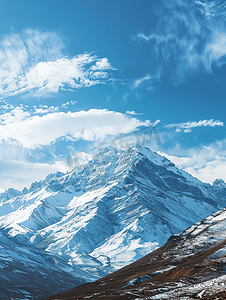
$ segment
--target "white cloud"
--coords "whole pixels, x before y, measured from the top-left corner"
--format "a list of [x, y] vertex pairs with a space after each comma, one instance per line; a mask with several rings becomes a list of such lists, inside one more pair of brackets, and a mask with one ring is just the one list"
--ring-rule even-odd
[[10, 113], [2, 116], [3, 120], [0, 126], [0, 140], [2, 141], [11, 139], [17, 141], [26, 148], [34, 148], [39, 145], [47, 145], [59, 138], [67, 135], [72, 137], [76, 140], [81, 139], [91, 141], [111, 135], [116, 135], [122, 133], [128, 133], [143, 125], [149, 125], [149, 121], [142, 122], [135, 118], [128, 117], [128, 116], [118, 112], [105, 110], [92, 109], [88, 111], [70, 112], [65, 113], [63, 112], [55, 112], [46, 114], [42, 116], [30, 116], [28, 115], [20, 109], [14, 109], [10, 115]]
[[67, 108], [69, 104], [69, 100], [68, 102], [62, 104], [61, 107], [63, 108]]
[[100, 71], [107, 70], [115, 70], [117, 69], [113, 68], [107, 59], [108, 58], [104, 58], [102, 59], [98, 59], [95, 64], [95, 66], [94, 64], [91, 68], [91, 70], [97, 71], [95, 70], [102, 70]]
[[176, 127], [176, 132], [181, 132], [182, 129], [185, 133], [190, 133], [192, 128], [201, 127], [205, 127], [209, 126], [211, 127], [220, 126], [224, 126], [224, 123], [218, 120], [215, 120], [211, 119], [209, 120], [201, 120], [197, 122], [198, 121], [190, 121], [182, 123], [173, 124], [169, 124], [163, 127], [167, 128], [171, 128]]
[[204, 182], [210, 183], [211, 184], [217, 179], [223, 179], [226, 183], [226, 175], [225, 177], [226, 171], [226, 159], [221, 160], [217, 160], [217, 159], [210, 162], [206, 163], [206, 165], [199, 169], [197, 169], [194, 167], [189, 167], [185, 168], [185, 171], [189, 172], [188, 173]]
[[158, 118], [153, 124], [153, 126], [155, 126], [160, 123], [160, 120]]
[[67, 101], [67, 102], [62, 104], [61, 107], [62, 108], [68, 108], [69, 105], [74, 105], [78, 102], [76, 101]]
[[53, 164], [39, 163], [34, 163], [28, 162], [21, 160], [7, 160], [5, 159], [0, 161], [1, 165], [0, 173], [0, 177], [2, 178], [0, 185], [1, 185], [0, 190], [2, 189], [6, 190], [12, 187], [21, 190], [26, 186], [28, 189], [32, 183], [44, 179], [48, 175], [59, 171], [64, 172], [68, 171], [68, 166], [64, 162], [58, 161]]
[[60, 90], [71, 90], [103, 83], [109, 78], [109, 71], [115, 70], [106, 58], [99, 59], [96, 55], [85, 53], [72, 58], [64, 57], [62, 52], [64, 48], [64, 44], [60, 38], [56, 33], [48, 32], [43, 33], [29, 29], [24, 31], [20, 34], [6, 35], [0, 43], [0, 96], [4, 97], [27, 93], [29, 92], [29, 96], [46, 96], [51, 93], [56, 93]]
[[134, 111], [126, 111], [126, 114], [133, 115], [143, 115], [143, 113], [137, 113]]
[[175, 147], [177, 148], [171, 150], [171, 153], [175, 153], [174, 155], [170, 155], [165, 153], [158, 153], [163, 155], [173, 162], [176, 166], [184, 170], [193, 176], [204, 182], [211, 183], [216, 179], [221, 178], [226, 182], [226, 140], [218, 141], [207, 146], [203, 146], [186, 150], [181, 150], [180, 147]]
[[191, 161], [191, 157], [180, 157], [172, 155], [167, 155], [169, 154], [159, 151], [157, 151], [157, 153], [163, 156], [164, 156], [171, 161], [179, 168], [183, 168], [188, 165]]
[[[226, 54], [226, 37], [225, 8], [219, 5], [220, 1], [214, 1], [218, 3], [217, 5], [213, 0], [208, 3], [205, 1], [171, 1], [163, 0], [162, 10], [159, 14], [160, 20], [156, 31], [148, 35], [140, 33], [133, 37], [134, 40], [141, 41], [150, 42], [152, 47], [156, 51], [157, 58], [162, 57], [167, 65], [167, 69], [170, 69], [170, 75], [175, 84], [185, 81], [188, 76], [196, 72], [212, 72], [212, 64], [214, 63], [219, 67], [226, 62], [223, 58]], [[225, 12], [221, 14], [216, 14], [216, 8]]]
[[36, 108], [38, 107], [34, 107], [35, 109], [34, 113], [37, 114], [47, 114], [47, 113], [59, 111], [59, 107], [53, 107], [55, 106], [48, 107], [49, 106], [42, 108], [43, 107]]
[[30, 112], [26, 111], [24, 111], [21, 107], [17, 107], [15, 108], [14, 108], [9, 112], [2, 115], [0, 115], [0, 127], [3, 126], [7, 126], [5, 125], [11, 124], [15, 122], [19, 122], [26, 119], [26, 118], [30, 117]]
[[76, 101], [72, 101], [71, 99], [70, 104], [72, 105], [74, 105], [78, 102]]

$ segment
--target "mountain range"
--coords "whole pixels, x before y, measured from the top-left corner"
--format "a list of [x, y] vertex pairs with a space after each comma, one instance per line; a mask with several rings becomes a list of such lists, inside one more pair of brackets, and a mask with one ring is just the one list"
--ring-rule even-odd
[[99, 153], [81, 169], [75, 169], [66, 173], [49, 174], [45, 180], [33, 183], [29, 189], [25, 189], [21, 192], [11, 188], [0, 195], [0, 276], [1, 280], [0, 287], [2, 299], [41, 299], [50, 295], [68, 290], [77, 285], [96, 280], [130, 264], [148, 254], [153, 252], [166, 243], [170, 236], [178, 234], [201, 220], [218, 211], [225, 206], [226, 185], [223, 180], [218, 179], [212, 185], [202, 182], [176, 167], [171, 161], [146, 148], [137, 145], [124, 151], [109, 147]]
[[47, 298], [46, 300], [53, 300], [60, 299], [64, 300], [75, 299], [79, 300], [84, 299], [91, 299], [95, 300], [102, 299], [122, 300], [127, 299], [191, 299], [216, 299], [226, 299], [226, 207], [216, 213], [193, 225], [181, 233], [170, 237], [166, 244], [139, 260], [109, 275], [94, 282], [81, 285], [65, 293]]

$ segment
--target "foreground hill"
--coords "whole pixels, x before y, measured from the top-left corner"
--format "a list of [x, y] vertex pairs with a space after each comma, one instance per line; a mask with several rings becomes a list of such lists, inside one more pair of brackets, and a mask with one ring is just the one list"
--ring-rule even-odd
[[178, 235], [171, 236], [165, 245], [146, 256], [124, 268], [95, 282], [86, 284], [79, 286], [68, 292], [47, 298], [46, 300], [60, 299], [64, 300], [75, 299], [118, 299], [122, 300], [127, 299], [218, 299], [226, 299], [226, 209], [223, 209], [192, 226]]
[[21, 192], [11, 189], [0, 195], [0, 257], [1, 299], [38, 299], [73, 287], [84, 282], [93, 281], [113, 272], [146, 255], [165, 243], [170, 236], [178, 233], [200, 220], [219, 210], [219, 205], [223, 205], [225, 201], [225, 183], [219, 180], [215, 182], [213, 186], [203, 183], [177, 168], [170, 161], [148, 149], [137, 146], [124, 151], [108, 148], [98, 154], [78, 172], [74, 170], [65, 174], [61, 173], [51, 174], [43, 181], [34, 183], [29, 190], [25, 189]]

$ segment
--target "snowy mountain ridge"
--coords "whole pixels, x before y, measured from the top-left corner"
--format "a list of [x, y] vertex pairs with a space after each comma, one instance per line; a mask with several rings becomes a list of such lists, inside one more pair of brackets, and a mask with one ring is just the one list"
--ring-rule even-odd
[[[220, 193], [222, 205], [224, 198], [224, 188], [203, 183], [185, 172], [178, 169], [167, 159], [146, 148], [136, 146], [123, 151], [109, 147], [97, 155], [76, 174], [75, 170], [65, 173], [50, 174], [44, 181], [32, 184], [29, 190], [25, 189], [21, 192], [12, 189], [0, 194], [0, 231], [4, 244], [9, 244], [13, 263], [17, 271], [17, 265], [24, 265], [20, 271], [26, 279], [23, 290], [33, 299], [37, 296], [29, 291], [30, 270], [34, 267], [35, 258], [31, 260], [26, 251], [30, 251], [37, 254], [37, 258], [41, 255], [43, 268], [42, 275], [35, 274], [37, 284], [33, 282], [40, 295], [47, 296], [47, 291], [41, 291], [39, 283], [48, 275], [48, 268], [52, 265], [55, 272], [53, 278], [60, 288], [71, 289], [71, 281], [67, 286], [60, 276], [60, 271], [67, 272], [65, 278], [70, 276], [80, 283], [84, 281], [91, 281], [110, 273], [140, 258], [164, 244], [172, 234], [177, 234], [198, 221], [217, 211], [219, 204], [216, 196]], [[7, 266], [0, 269], [0, 277], [12, 281], [10, 273]], [[24, 293], [11, 284], [12, 288], [6, 291], [10, 295], [17, 296]], [[0, 256], [0, 261], [5, 265], [5, 256]], [[39, 269], [39, 257], [35, 269]]]

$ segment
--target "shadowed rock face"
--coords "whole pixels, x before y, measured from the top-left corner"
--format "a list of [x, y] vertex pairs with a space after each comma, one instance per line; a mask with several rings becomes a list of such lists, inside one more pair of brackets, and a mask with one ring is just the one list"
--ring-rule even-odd
[[165, 245], [137, 261], [122, 269], [95, 282], [86, 284], [76, 287], [70, 291], [54, 296], [48, 298], [45, 300], [62, 299], [162, 299], [225, 299], [226, 291], [226, 209], [223, 209], [189, 228], [183, 232], [177, 235], [171, 236]]
[[[21, 193], [12, 189], [0, 194], [0, 248], [0, 277], [4, 286], [2, 288], [2, 297], [20, 297], [28, 299], [33, 299], [47, 296], [68, 289], [83, 282], [94, 281], [115, 271], [139, 259], [164, 244], [172, 234], [176, 234], [193, 224], [218, 210], [217, 192], [223, 197], [225, 187], [219, 182], [213, 186], [203, 183], [184, 172], [179, 170], [167, 159], [145, 148], [141, 148], [137, 146], [124, 151], [119, 151], [113, 148], [107, 148], [96, 156], [78, 172], [50, 174], [45, 180], [33, 184], [29, 190], [24, 189]], [[45, 283], [48, 277], [50, 282]], [[11, 260], [6, 260], [9, 255]]]

